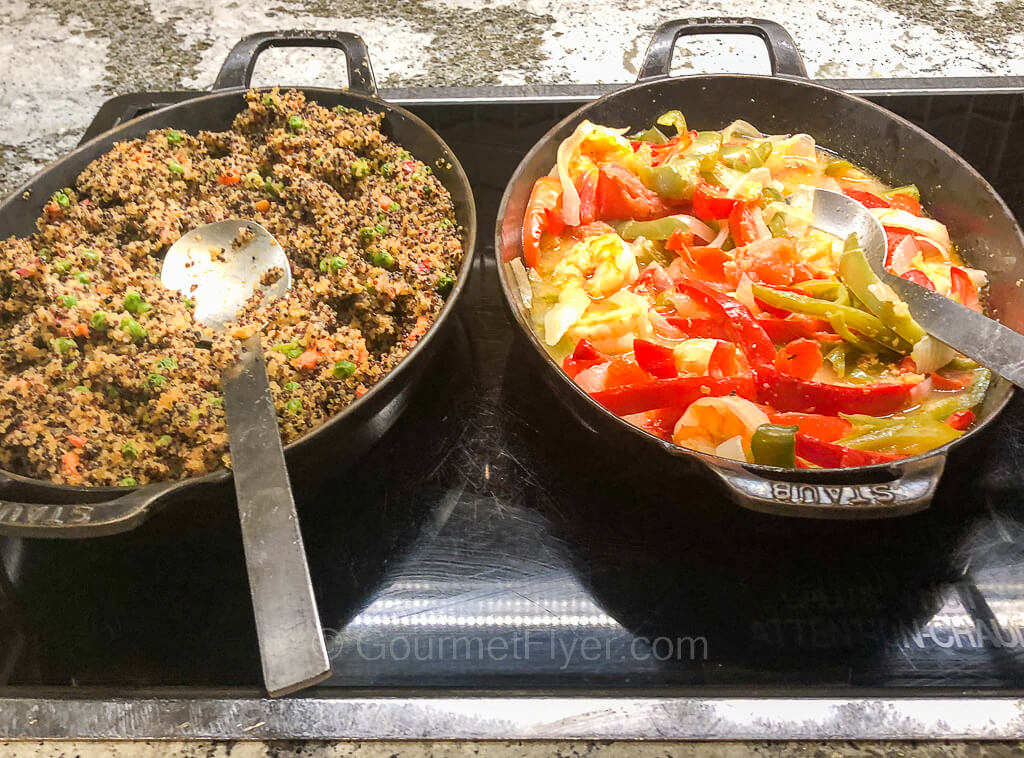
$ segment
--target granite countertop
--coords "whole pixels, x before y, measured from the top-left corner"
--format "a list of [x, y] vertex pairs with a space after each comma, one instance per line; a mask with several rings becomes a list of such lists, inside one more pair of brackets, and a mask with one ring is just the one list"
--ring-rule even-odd
[[[98, 0], [75, 4], [50, 0], [5, 0], [0, 6], [0, 197], [74, 146], [99, 107], [109, 97], [137, 90], [208, 89], [229, 48], [242, 36], [255, 31], [295, 28], [355, 30], [365, 38], [380, 85], [394, 87], [626, 82], [634, 78], [653, 29], [663, 21], [682, 16], [747, 14], [779, 21], [793, 34], [812, 78], [841, 78], [1024, 75], [1024, 4], [999, 0], [763, 0], [756, 2], [617, 0], [599, 4], [579, 1], [425, 0], [383, 4], [365, 1], [285, 0], [270, 5], [223, 0], [200, 3], [183, 0]], [[216, 747], [205, 743], [55, 743], [0, 743], [0, 754], [26, 756], [116, 756], [415, 755], [468, 755], [491, 751], [480, 744], [366, 743], [303, 747], [252, 743]], [[677, 746], [655, 743], [613, 747], [605, 752], [631, 756], [699, 755], [731, 758], [752, 750], [761, 755], [975, 755], [977, 745], [869, 746], [833, 745]], [[768, 58], [755, 38], [733, 37], [689, 42], [676, 53], [676, 72], [723, 71], [766, 72]], [[344, 78], [344, 66], [336, 52], [275, 50], [262, 57], [254, 83], [335, 85]], [[505, 743], [492, 751], [521, 756], [588, 755], [608, 747], [595, 743]], [[1019, 755], [1019, 745], [1000, 745], [996, 754]]]
[[[230, 46], [248, 32], [296, 28], [355, 30], [366, 39], [379, 82], [384, 86], [457, 86], [541, 83], [615, 83], [633, 79], [653, 29], [663, 21], [683, 16], [747, 14], [780, 21], [792, 32], [813, 78], [1024, 75], [1024, 4], [998, 0], [814, 0], [797, 4], [786, 0], [739, 1], [617, 0], [600, 4], [578, 0], [514, 2], [505, 1], [427, 0], [382, 4], [367, 1], [283, 0], [270, 6], [228, 0], [190, 1], [103, 0], [74, 4], [51, 0], [6, 0], [0, 8], [0, 197], [51, 161], [72, 149], [104, 99], [131, 91], [209, 88]], [[767, 58], [759, 42], [751, 36], [689, 42], [676, 53], [676, 71], [767, 71]], [[267, 54], [257, 69], [257, 83], [335, 84], [345, 76], [338, 54], [278, 49]]]

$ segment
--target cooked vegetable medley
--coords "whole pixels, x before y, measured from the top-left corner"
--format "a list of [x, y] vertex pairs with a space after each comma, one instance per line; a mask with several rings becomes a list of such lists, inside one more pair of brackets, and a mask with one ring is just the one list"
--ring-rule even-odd
[[291, 264], [293, 287], [285, 298], [241, 316], [236, 334], [262, 323], [268, 373], [284, 440], [292, 441], [364, 394], [407, 354], [436, 318], [463, 255], [450, 195], [429, 168], [380, 133], [381, 115], [307, 102], [301, 93], [272, 91], [249, 94], [230, 131], [189, 134], [167, 128], [118, 145], [85, 168], [75, 183], [47, 200], [33, 236], [0, 241], [0, 372], [0, 467], [29, 476], [74, 484], [127, 486], [206, 473], [227, 463], [227, 440], [220, 388], [221, 369], [234, 359], [236, 341], [201, 328], [192, 317], [194, 302], [160, 284], [161, 259], [168, 246], [193, 227], [228, 218], [251, 218], [267, 228], [283, 246]]
[[632, 424], [683, 447], [728, 458], [779, 467], [846, 467], [885, 462], [930, 450], [958, 438], [971, 425], [989, 384], [989, 373], [924, 333], [894, 292], [874, 275], [855, 237], [843, 241], [810, 227], [813, 187], [842, 192], [865, 205], [884, 227], [888, 243], [887, 267], [896, 274], [978, 310], [986, 274], [963, 266], [944, 225], [924, 214], [916, 186], [886, 187], [874, 176], [817, 146], [808, 134], [766, 136], [741, 120], [720, 131], [688, 131], [683, 114], [672, 110], [650, 128], [636, 135], [584, 121], [559, 147], [556, 169], [535, 182], [523, 223], [523, 260], [512, 261], [511, 272], [534, 320], [535, 329], [568, 375], [597, 401]]

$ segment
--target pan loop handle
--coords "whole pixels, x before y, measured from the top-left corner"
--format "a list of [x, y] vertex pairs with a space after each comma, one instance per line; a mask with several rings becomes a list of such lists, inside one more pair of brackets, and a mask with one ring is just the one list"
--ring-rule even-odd
[[286, 30], [255, 33], [243, 38], [232, 48], [220, 70], [213, 86], [214, 90], [250, 87], [257, 58], [266, 49], [274, 47], [310, 47], [333, 48], [341, 50], [347, 61], [350, 91], [376, 97], [377, 87], [365, 43], [360, 36], [350, 32], [340, 31]]
[[731, 499], [747, 509], [777, 515], [823, 519], [856, 520], [884, 518], [908, 515], [927, 508], [932, 501], [946, 462], [945, 452], [929, 455], [917, 460], [901, 461], [888, 469], [870, 472], [847, 469], [807, 472], [779, 469], [757, 470], [739, 463], [707, 463], [708, 467], [716, 474], [729, 491]]
[[676, 43], [680, 37], [707, 34], [744, 34], [757, 36], [765, 43], [773, 75], [807, 78], [807, 70], [791, 35], [779, 24], [770, 20], [727, 17], [702, 17], [670, 21], [663, 24], [656, 30], [646, 53], [637, 82], [670, 76], [672, 59]]
[[[192, 482], [166, 482], [144, 486], [127, 492], [122, 489], [110, 488], [107, 492], [111, 498], [101, 502], [90, 502], [71, 492], [62, 492], [55, 487], [50, 503], [34, 503], [20, 502], [0, 497], [0, 535], [39, 538], [89, 538], [116, 534], [133, 529], [171, 499], [170, 495], [179, 496], [182, 490], [192, 486]], [[16, 497], [20, 488], [15, 484], [9, 488]]]

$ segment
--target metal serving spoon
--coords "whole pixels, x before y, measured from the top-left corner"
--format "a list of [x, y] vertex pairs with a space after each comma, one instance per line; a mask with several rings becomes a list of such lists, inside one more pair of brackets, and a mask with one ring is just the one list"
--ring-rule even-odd
[[1024, 388], [1024, 336], [1002, 324], [941, 295], [888, 272], [884, 267], [886, 247], [885, 232], [878, 220], [859, 202], [834, 191], [815, 189], [812, 226], [843, 239], [856, 232], [869, 264], [881, 281], [890, 286], [907, 305], [912, 316], [923, 329], [935, 338], [1000, 375], [1019, 387]]
[[[271, 697], [288, 694], [328, 678], [330, 669], [283, 452], [260, 339], [259, 332], [241, 341], [241, 358], [223, 373], [222, 384], [230, 450], [245, 554], [266, 689]], [[197, 228], [179, 239], [167, 252], [160, 275], [164, 285], [195, 300], [195, 320], [221, 333], [258, 289], [263, 292], [264, 301], [282, 297], [291, 286], [290, 266], [283, 249], [270, 233], [251, 220], [226, 220]], [[252, 238], [240, 244], [234, 242], [240, 233]], [[273, 269], [281, 273], [275, 281], [269, 282]]]

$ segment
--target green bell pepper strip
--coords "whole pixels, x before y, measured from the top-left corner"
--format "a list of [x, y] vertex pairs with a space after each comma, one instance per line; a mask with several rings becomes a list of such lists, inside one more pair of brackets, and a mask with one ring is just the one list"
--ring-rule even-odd
[[702, 162], [701, 169], [701, 176], [710, 183], [716, 184], [721, 187], [726, 188], [734, 186], [742, 179], [746, 172], [733, 169], [722, 163], [716, 161], [707, 166], [706, 164], [711, 162], [706, 159]]
[[843, 284], [835, 280], [808, 280], [793, 285], [794, 288], [814, 298], [828, 300], [841, 305], [850, 305], [849, 291]]
[[701, 159], [712, 157], [717, 158], [722, 146], [722, 136], [720, 132], [711, 131], [697, 132], [692, 143], [682, 152], [683, 156]]
[[849, 289], [864, 305], [873, 314], [886, 326], [912, 345], [916, 343], [926, 335], [925, 330], [917, 324], [907, 311], [905, 304], [881, 300], [872, 290], [873, 286], [882, 284], [868, 263], [864, 253], [857, 243], [856, 235], [851, 235], [847, 242], [839, 264], [839, 276]]
[[839, 441], [843, 446], [854, 449], [877, 451], [888, 449], [895, 449], [907, 454], [915, 454], [931, 450], [954, 440], [961, 436], [962, 432], [926, 414], [916, 414], [900, 419], [900, 422], [876, 427], [856, 436], [844, 438]]
[[983, 402], [991, 383], [991, 372], [986, 369], [978, 369], [975, 373], [975, 379], [968, 388], [949, 397], [937, 398], [925, 402], [922, 406], [921, 411], [943, 422], [954, 413], [975, 408]]
[[628, 240], [633, 240], [639, 237], [643, 237], [649, 240], [667, 240], [676, 229], [689, 230], [687, 223], [682, 219], [676, 216], [667, 216], [653, 221], [630, 221], [614, 223], [613, 226], [622, 238]]
[[846, 373], [846, 348], [844, 344], [839, 344], [825, 356], [825, 360], [831, 364], [837, 375], [841, 378], [845, 377]]
[[877, 353], [882, 352], [889, 353], [888, 349], [867, 339], [859, 337], [853, 332], [849, 328], [846, 323], [845, 316], [838, 312], [827, 318], [833, 329], [843, 340], [864, 353]]
[[636, 141], [659, 145], [668, 142], [668, 138], [659, 130], [655, 127], [650, 128], [631, 137]]
[[795, 435], [800, 427], [771, 424], [763, 424], [756, 429], [751, 439], [751, 451], [755, 464], [785, 468], [795, 468]]
[[877, 317], [856, 308], [787, 291], [773, 289], [759, 284], [754, 284], [752, 288], [755, 298], [773, 307], [828, 319], [835, 313], [841, 313], [848, 327], [884, 346], [902, 354], [909, 354], [912, 347], [897, 334], [889, 329]]
[[656, 166], [639, 166], [636, 172], [644, 186], [665, 198], [675, 200], [687, 200], [692, 199], [698, 180], [698, 160], [691, 158], [684, 158], [675, 160]]
[[662, 126], [671, 126], [676, 128], [678, 134], [684, 134], [687, 130], [687, 126], [685, 118], [681, 111], [677, 110], [671, 110], [658, 117], [656, 121], [657, 125]]
[[720, 157], [729, 168], [742, 172], [746, 172], [763, 165], [763, 161], [755, 150], [747, 146], [741, 145], [726, 145], [721, 148]]
[[768, 228], [774, 238], [779, 238], [787, 236], [787, 229], [784, 217], [782, 213], [776, 213], [767, 223]]
[[920, 202], [920, 192], [917, 186], [912, 184], [902, 186], [897, 187], [882, 193], [882, 197], [889, 199], [898, 194], [902, 194], [907, 195]]

